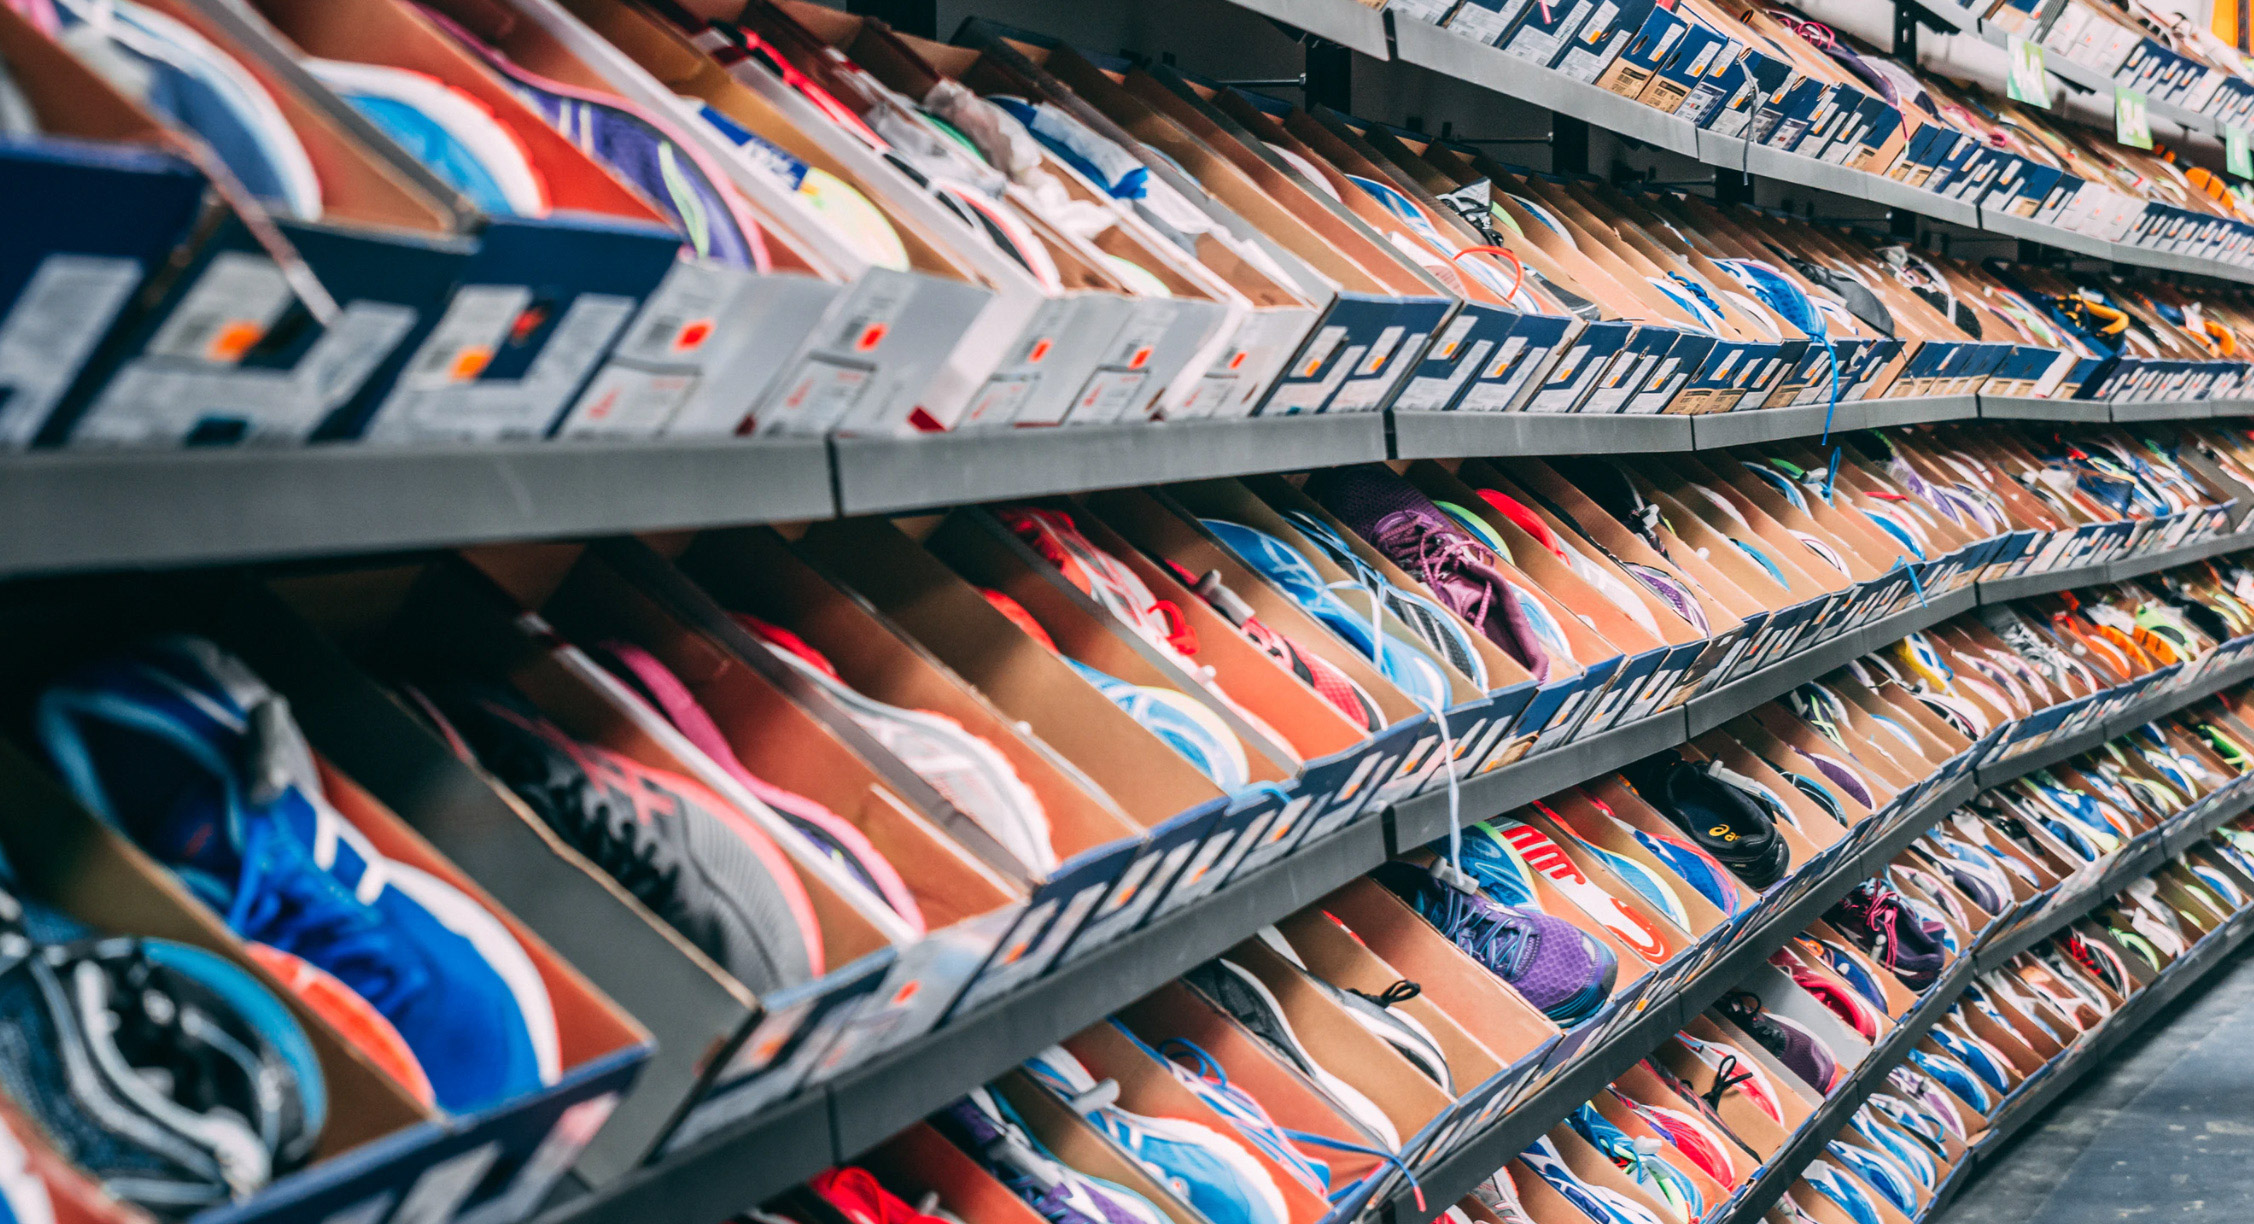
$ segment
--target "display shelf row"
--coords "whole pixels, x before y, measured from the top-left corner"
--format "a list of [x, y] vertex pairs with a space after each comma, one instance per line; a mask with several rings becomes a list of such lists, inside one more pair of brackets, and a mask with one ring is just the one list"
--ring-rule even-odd
[[[0, 578], [373, 553], [499, 541], [817, 519], [1096, 489], [1320, 467], [1388, 458], [1694, 451], [1824, 434], [1827, 414], [1822, 405], [1689, 416], [1453, 412], [1329, 413], [1248, 419], [977, 431], [911, 437], [458, 446], [43, 452], [0, 458]], [[1958, 396], [1849, 401], [1828, 414], [1831, 431], [1983, 418], [2072, 421], [2200, 420], [2254, 411], [2250, 400], [2113, 403]]]
[[1462, 1148], [1441, 1167], [1419, 1179], [1427, 1210], [1416, 1211], [1412, 1193], [1404, 1192], [1389, 1205], [1389, 1224], [1417, 1224], [1433, 1218], [1558, 1123], [1576, 1106], [1594, 1096], [1690, 1020], [1706, 1010], [1860, 882], [1875, 873], [1939, 819], [1971, 797], [1976, 789], [1970, 778], [1961, 778], [1930, 793], [1893, 831], [1835, 865], [1803, 898], [1781, 909], [1734, 947], [1731, 953], [1648, 1008], [1644, 1017], [1609, 1040], [1583, 1051], [1571, 1069]]
[[[2112, 241], [1919, 188], [1897, 180], [1728, 136], [1554, 70], [1533, 65], [1500, 49], [1428, 23], [1387, 13], [1395, 59], [1557, 112], [1720, 169], [1788, 181], [2004, 237], [2025, 240], [2105, 261], [2254, 284], [2254, 268]], [[2156, 112], [2172, 117], [2183, 112], [2155, 105]], [[1335, 0], [1341, 7], [1356, 8], [1351, 0]], [[2077, 66], [2068, 70], [2096, 76]]]
[[[754, 1204], [828, 1165], [853, 1157], [1038, 1049], [1072, 1034], [1402, 851], [1445, 835], [1451, 808], [1444, 788], [1370, 813], [1326, 838], [1209, 895], [1024, 989], [1019, 989], [779, 1108], [719, 1128], [689, 1146], [602, 1189], [552, 1207], [542, 1224], [587, 1224], [668, 1216], [714, 1219]], [[1818, 869], [1823, 873], [1706, 968], [1641, 1004], [1638, 1018], [1581, 1050], [1534, 1098], [1510, 1111], [1419, 1180], [1426, 1209], [1418, 1210], [1413, 1189], [1382, 1207], [1392, 1224], [1422, 1224], [1568, 1111], [1715, 999], [1980, 787], [2044, 766], [2055, 754], [2040, 748], [1977, 770], [1972, 765], [2000, 739], [1979, 743], [1898, 809], [1879, 833]], [[1837, 636], [1709, 695], [1727, 702], [1728, 714], [1691, 704], [1465, 779], [1455, 798], [1457, 820], [1484, 820], [1662, 750], [1887, 642], [1969, 609], [1973, 592], [1962, 590]], [[2132, 705], [2086, 737], [2093, 744], [2124, 720], [2154, 717], [2254, 675], [2254, 658], [2217, 664], [2192, 682]], [[2080, 569], [2087, 581], [2105, 581], [2108, 565]]]
[[[1990, 935], [1978, 948], [1952, 962], [1908, 1016], [1885, 1037], [1771, 1160], [1710, 1220], [1710, 1224], [1755, 1224], [1873, 1093], [1884, 1087], [1888, 1073], [1933, 1027], [1974, 980], [2047, 939], [2254, 804], [2254, 792], [2230, 796], [2126, 849], [2087, 884], [2057, 898], [2035, 920]], [[2027, 1122], [2084, 1070], [2243, 939], [2249, 927], [2245, 914], [2207, 940], [2108, 1021], [2103, 1031], [2039, 1080], [2026, 1085], [1990, 1124], [1988, 1140], [1974, 1151], [1994, 1151], [1996, 1144]], [[1928, 1217], [1943, 1204], [1947, 1190], [1937, 1191]]]

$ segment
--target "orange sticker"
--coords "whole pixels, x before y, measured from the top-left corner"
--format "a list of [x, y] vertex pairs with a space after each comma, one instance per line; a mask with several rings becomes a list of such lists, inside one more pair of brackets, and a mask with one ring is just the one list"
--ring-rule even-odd
[[1036, 341], [1029, 351], [1025, 360], [1027, 364], [1037, 364], [1043, 360], [1052, 347], [1052, 339], [1044, 337]]
[[881, 343], [888, 331], [888, 323], [869, 323], [863, 330], [853, 346], [856, 351], [865, 352], [872, 350]]
[[475, 379], [490, 363], [494, 355], [493, 350], [483, 346], [468, 346], [458, 351], [449, 371], [450, 377], [455, 381], [467, 381]]
[[236, 320], [223, 325], [211, 341], [209, 347], [211, 359], [220, 362], [236, 362], [256, 344], [264, 334], [263, 328], [256, 323], [246, 320]]
[[1228, 363], [1227, 368], [1232, 371], [1238, 370], [1248, 358], [1248, 352], [1244, 350], [1238, 350], [1232, 356]]
[[1151, 356], [1153, 350], [1149, 345], [1137, 349], [1127, 364], [1129, 369], [1141, 369], [1147, 362]]

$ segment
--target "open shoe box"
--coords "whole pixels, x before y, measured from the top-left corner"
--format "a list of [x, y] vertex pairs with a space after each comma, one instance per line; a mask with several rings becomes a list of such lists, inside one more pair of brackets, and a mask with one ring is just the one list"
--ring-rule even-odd
[[[267, 71], [293, 82], [316, 109], [448, 210], [454, 228], [479, 244], [441, 327], [411, 339], [405, 364], [381, 398], [332, 423], [327, 434], [399, 442], [540, 438], [555, 432], [643, 433], [663, 408], [616, 410], [620, 398], [665, 395], [647, 371], [614, 366], [598, 384], [588, 381], [679, 264], [680, 235], [650, 205], [548, 124], [465, 49], [398, 0], [342, 0], [334, 4], [262, 0], [254, 7], [197, 1], [197, 10]], [[540, 215], [487, 214], [299, 66], [305, 56], [368, 62], [420, 72], [474, 98], [514, 139], [543, 185], [553, 211]], [[684, 284], [680, 276], [642, 323], [693, 310], [705, 289]], [[683, 331], [668, 331], [653, 348], [673, 347]]]
[[1321, 194], [1301, 186], [1227, 130], [1207, 103], [1128, 66], [1097, 62], [1053, 40], [973, 20], [956, 37], [987, 52], [1041, 87], [1042, 97], [1142, 157], [1152, 173], [1192, 200], [1212, 199], [1209, 211], [1229, 214], [1223, 223], [1243, 240], [1251, 240], [1291, 274], [1295, 290], [1316, 308], [1301, 343], [1254, 407], [1254, 413], [1375, 409], [1414, 370], [1418, 353], [1455, 307], [1455, 300]]
[[[1190, 236], [1196, 259], [1245, 299], [1250, 313], [1200, 376], [1202, 389], [1183, 405], [1182, 415], [1236, 418], [1255, 414], [1330, 308], [1339, 288], [1335, 280], [1266, 235], [1259, 227], [1201, 186], [1187, 169], [1144, 150], [1141, 141], [1082, 95], [1083, 90], [1107, 97], [1116, 106], [1130, 101], [1118, 81], [1069, 48], [1050, 40], [973, 19], [957, 30], [956, 40], [987, 55], [992, 66], [1023, 85], [1012, 92], [1049, 101], [1142, 160], [1151, 175], [1213, 221], [1212, 228]], [[1123, 112], [1140, 118], [1148, 113], [1128, 107]]]
[[1255, 826], [1264, 827], [1293, 797], [1283, 788], [1230, 797], [980, 595], [978, 590], [920, 544], [937, 521], [869, 518], [812, 524], [795, 543], [795, 552], [836, 584], [865, 600], [903, 633], [978, 690], [1007, 718], [1027, 724], [1031, 733], [1071, 763], [1114, 801], [1143, 835], [1140, 853], [1063, 953], [1069, 960], [1139, 925], [1159, 908], [1188, 865], [1215, 836], [1234, 846]]
[[[345, 780], [346, 761], [323, 759], [330, 801], [387, 857], [432, 875], [489, 909], [526, 953], [546, 989], [557, 1027], [557, 1079], [540, 1091], [472, 1113], [444, 1114], [418, 1104], [246, 955], [242, 942], [169, 872], [81, 807], [26, 754], [0, 746], [0, 768], [12, 797], [0, 833], [23, 891], [101, 929], [191, 942], [235, 962], [285, 1002], [315, 1041], [328, 1087], [331, 1114], [312, 1165], [278, 1181], [249, 1201], [198, 1217], [218, 1221], [319, 1218], [350, 1210], [373, 1220], [396, 1219], [386, 1209], [420, 1203], [431, 1219], [509, 1221], [536, 1207], [611, 1116], [651, 1054], [651, 1036], [536, 933], [411, 826], [434, 806], [407, 796], [396, 811], [370, 790]], [[49, 644], [34, 673], [9, 675], [6, 688], [25, 699], [67, 662], [92, 657], [158, 631], [200, 631], [231, 650], [254, 641], [275, 652], [274, 609], [262, 594], [229, 578], [181, 580], [155, 600], [145, 588], [126, 599], [103, 584], [18, 607], [13, 627]], [[237, 653], [288, 698], [297, 713], [323, 701], [245, 646]], [[316, 751], [350, 750], [359, 733], [299, 718]]]
[[[1159, 279], [1170, 298], [1127, 292], [1129, 317], [1108, 348], [1092, 349], [1088, 374], [1077, 393], [1065, 401], [1072, 422], [1139, 419], [1148, 412], [1178, 418], [1216, 415], [1243, 376], [1227, 366], [1240, 336], [1257, 341], [1252, 305], [1286, 300], [1276, 283], [1216, 243], [1211, 265], [1179, 247], [1052, 152], [1042, 150], [1043, 169], [1074, 199], [1113, 211], [1115, 218], [1103, 232], [1085, 237], [1056, 231], [1052, 239], [1098, 269], [1110, 258], [1122, 259]], [[907, 98], [921, 99], [941, 80], [953, 80], [981, 94], [1029, 95], [1030, 85], [976, 48], [951, 46], [899, 33], [877, 21], [794, 0], [764, 6], [781, 12]], [[991, 419], [982, 399], [965, 419], [973, 425]], [[1005, 188], [1013, 200], [1027, 201], [1027, 188], [1013, 184]], [[1055, 423], [1020, 413], [1016, 423]], [[1057, 359], [1058, 353], [1045, 352], [1041, 364]]]
[[[1484, 692], [1445, 659], [1435, 659], [1449, 683], [1451, 704], [1442, 714], [1459, 775], [1467, 776], [1518, 758], [1531, 745], [1529, 734], [1514, 734], [1537, 688], [1521, 666], [1473, 632], [1473, 647], [1498, 687]], [[1197, 522], [1206, 518], [1226, 520], [1261, 531], [1290, 546], [1327, 584], [1355, 581], [1321, 549], [1308, 540], [1270, 504], [1241, 481], [1222, 479], [1170, 486], [1151, 495], [1220, 552], [1228, 551]], [[1395, 774], [1387, 790], [1398, 795], [1441, 784], [1437, 776], [1444, 754], [1419, 748]], [[1413, 643], [1421, 640], [1388, 610], [1379, 619], [1387, 636]], [[1427, 726], [1437, 745], [1440, 729]], [[1258, 585], [1271, 586], [1265, 578], [1256, 578]]]
[[1327, 975], [1340, 964], [1321, 948], [1331, 937], [1308, 929], [1318, 923], [1341, 923], [1361, 947], [1422, 988], [1421, 999], [1428, 1000], [1506, 1065], [1490, 1082], [1472, 1088], [1461, 1085], [1460, 1102], [1473, 1127], [1484, 1126], [1554, 1075], [1554, 1060], [1549, 1057], [1562, 1038], [1561, 1030], [1500, 979], [1451, 942], [1386, 888], [1369, 879], [1357, 879], [1322, 899], [1320, 904], [1279, 925], [1288, 939], [1310, 965]]
[[[793, 1092], [887, 977], [897, 956], [890, 930], [820, 871], [798, 867], [821, 925], [828, 971], [811, 982], [762, 997], [735, 979], [566, 842], [502, 784], [456, 754], [424, 720], [345, 660], [340, 647], [392, 680], [464, 679], [509, 684], [567, 732], [661, 770], [702, 781], [689, 745], [577, 650], [564, 645], [493, 577], [460, 559], [446, 558], [425, 566], [284, 580], [274, 586], [293, 611], [268, 611], [262, 638], [243, 652], [289, 694], [310, 735], [336, 730], [341, 764], [380, 795], [430, 796], [418, 827], [616, 997], [626, 999], [661, 1043], [648, 1074], [578, 1170], [597, 1186], [624, 1173], [662, 1149], [754, 1113]], [[542, 555], [514, 576], [526, 583], [570, 554]], [[847, 812], [906, 820], [906, 811], [872, 800]]]

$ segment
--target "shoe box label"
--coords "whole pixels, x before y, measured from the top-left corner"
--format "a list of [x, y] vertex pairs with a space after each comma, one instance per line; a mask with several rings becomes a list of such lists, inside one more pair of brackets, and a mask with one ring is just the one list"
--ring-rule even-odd
[[143, 266], [132, 258], [59, 252], [44, 255], [5, 311], [0, 313], [0, 451], [27, 447], [54, 410], [143, 279]]
[[285, 350], [295, 361], [280, 365], [258, 347], [273, 338], [279, 325], [303, 310], [284, 270], [262, 252], [231, 250], [215, 253], [174, 296], [139, 353], [111, 373], [71, 432], [71, 440], [105, 444], [170, 444], [249, 441], [302, 442], [353, 398], [408, 336], [418, 318], [412, 307], [390, 302], [353, 300], [325, 327], [308, 323], [301, 341]]
[[653, 437], [663, 434], [731, 436], [747, 418], [747, 407], [759, 402], [821, 319], [840, 288], [807, 276], [762, 276], [703, 259], [679, 259], [633, 317], [606, 362], [571, 405], [557, 431], [559, 437]]
[[[1393, 403], [1398, 410], [1436, 411], [1455, 406], [1473, 380], [1488, 367], [1490, 356], [1499, 352], [1524, 316], [1519, 312], [1468, 300], [1423, 351], [1415, 372]], [[1513, 354], [1526, 348], [1523, 339]]]
[[1529, 395], [1555, 359], [1560, 346], [1567, 344], [1581, 324], [1577, 318], [1548, 315], [1522, 315], [1514, 330], [1485, 362], [1477, 378], [1465, 391], [1458, 405], [1462, 409], [1499, 411], [1511, 409]]
[[1688, 28], [1688, 22], [1665, 7], [1654, 7], [1645, 16], [1641, 25], [1595, 83], [1611, 92], [1633, 100], [1644, 91]]
[[814, 1065], [857, 1010], [866, 1003], [884, 979], [882, 963], [853, 966], [842, 982], [837, 971], [808, 986], [763, 997], [763, 1013], [708, 1081], [702, 1098], [684, 1114], [658, 1150], [661, 1156], [680, 1151], [702, 1137], [757, 1114], [797, 1091]]
[[1526, 410], [1541, 412], [1565, 412], [1573, 410], [1592, 388], [1601, 372], [1628, 342], [1635, 325], [1621, 322], [1592, 323], [1584, 329], [1580, 338], [1550, 370], [1530, 401]]

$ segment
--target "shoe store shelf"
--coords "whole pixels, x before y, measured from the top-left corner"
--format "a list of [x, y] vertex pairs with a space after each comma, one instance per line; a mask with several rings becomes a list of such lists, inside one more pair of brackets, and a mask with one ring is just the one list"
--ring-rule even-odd
[[1701, 735], [1785, 692], [1912, 632], [1934, 625], [1975, 606], [1974, 590], [1967, 588], [1950, 592], [1845, 633], [1695, 697], [1684, 706], [1689, 735]]
[[2254, 794], [2244, 793], [2227, 798], [2188, 822], [2122, 852], [2109, 867], [2085, 887], [2064, 898], [2035, 921], [1983, 944], [1973, 958], [1980, 972], [1991, 971], [2027, 949], [2035, 947], [2106, 898], [2120, 892], [2132, 882], [2148, 874], [2197, 841], [2254, 806]]
[[[1574, 1066], [1420, 1180], [1427, 1209], [1418, 1212], [1406, 1192], [1390, 1205], [1390, 1224], [1423, 1224], [1543, 1133], [1576, 1106], [1643, 1057], [1691, 1017], [1706, 1009], [1863, 879], [1875, 873], [1940, 818], [1980, 791], [2095, 747], [2137, 725], [2254, 676], [2254, 660], [2129, 709], [2098, 728], [1978, 772], [1923, 800], [1891, 833], [1835, 867], [1808, 895], [1747, 935], [1731, 954], [1652, 1006], [1654, 1012], [1601, 1045], [1584, 1051]], [[1753, 1185], [1776, 1181], [1757, 1204], [1750, 1189], [1709, 1224], [1753, 1223], [1867, 1094], [1882, 1082], [1883, 1072], [1948, 1009], [1971, 975], [1991, 963], [1969, 956], [1960, 958], [1851, 1085], [1825, 1106], [1831, 1124], [1812, 1126]], [[2116, 863], [2086, 895], [2093, 905], [2254, 804], [2254, 791], [2233, 796]], [[2068, 907], [2057, 926], [2082, 912]], [[2030, 944], [2057, 927], [2028, 938]]]
[[2096, 1065], [2101, 1065], [2110, 1053], [2157, 1016], [2194, 983], [2229, 959], [2231, 954], [2254, 933], [2254, 911], [2244, 910], [2188, 951], [2104, 1024], [2095, 1037], [2054, 1065], [2038, 1080], [2024, 1084], [1991, 1121], [1986, 1135], [1971, 1150], [1975, 1162], [1991, 1158], [2001, 1146]]
[[9, 456], [0, 461], [0, 577], [404, 550], [511, 539], [577, 536], [829, 516], [834, 510], [825, 442], [818, 440], [698, 441], [598, 444], [547, 442], [408, 448], [367, 446], [161, 451], [87, 450]]
[[1756, 930], [1745, 933], [1729, 953], [1666, 997], [1652, 1001], [1644, 1018], [1603, 1043], [1582, 1051], [1573, 1065], [1526, 1102], [1513, 1107], [1496, 1122], [1419, 1180], [1426, 1207], [1418, 1211], [1412, 1192], [1404, 1191], [1389, 1204], [1390, 1224], [1421, 1224], [1437, 1215], [1650, 1052], [1695, 1015], [1706, 1010], [1859, 883], [1891, 859], [1942, 816], [1971, 798], [1976, 789], [1967, 777], [1926, 797], [1890, 834], [1839, 863], [1801, 899], [1775, 913]]
[[[2112, 420], [2114, 405], [2103, 401], [2024, 397], [2003, 397], [1983, 396], [1980, 401], [1980, 416], [1990, 419], [2088, 423], [2103, 423]], [[2186, 418], [2207, 415], [2193, 410], [2205, 407], [2198, 404], [2177, 405], [2185, 410]]]
[[1387, 855], [1384, 819], [1375, 813], [1104, 948], [783, 1106], [711, 1135], [596, 1192], [558, 1204], [538, 1218], [539, 1224], [640, 1224], [654, 1220], [713, 1220], [729, 1218], [823, 1169], [858, 1154], [1022, 1061], [1027, 1055], [1086, 1027], [1278, 919], [1285, 917], [1383, 862]]
[[[1695, 451], [1824, 434], [1825, 405], [1693, 416], [1448, 412], [1319, 414], [1237, 420], [990, 430], [896, 438], [689, 440], [634, 443], [508, 443], [472, 446], [43, 452], [0, 458], [0, 578], [406, 551], [478, 543], [813, 519], [1396, 458]], [[1964, 395], [1849, 401], [1830, 413], [1832, 431], [1991, 417], [2081, 421], [2192, 419], [2254, 411], [2253, 401], [2137, 403], [2000, 399]]]
[[[2006, 237], [2032, 241], [2096, 259], [2254, 284], [2254, 269], [2128, 245], [1986, 208], [1882, 176], [1722, 135], [1597, 86], [1511, 56], [1500, 49], [1422, 21], [1386, 13], [1396, 59], [1519, 100], [1576, 117], [1595, 126], [1721, 168], [1794, 183]], [[2152, 113], [2211, 132], [2213, 121], [2155, 101]], [[2093, 89], [2111, 90], [2111, 82], [2078, 65], [2067, 65], [2059, 74]], [[1947, 19], [1969, 31], [1983, 30], [1983, 24], [1961, 12]], [[1992, 30], [1978, 35], [2001, 43], [2004, 33]], [[1925, 8], [1936, 13], [1951, 7], [1937, 0]]]
[[1708, 1215], [1705, 1224], [1757, 1224], [1825, 1146], [1845, 1125], [1871, 1094], [1881, 1089], [1887, 1075], [1946, 1013], [1976, 974], [1973, 958], [1966, 956], [1953, 961], [1913, 1008], [1868, 1054], [1840, 1087], [1836, 1088], [1781, 1148], [1727, 1202]]
[[[1919, 7], [2000, 48], [2008, 49], [2012, 35], [2010, 31], [1972, 15], [1969, 9], [1940, 0], [1930, 0]], [[2044, 68], [2046, 72], [2088, 92], [2111, 95], [2116, 82], [2098, 70], [2052, 53], [2045, 53]], [[2148, 116], [2157, 119], [2164, 119], [2186, 130], [2220, 138], [2220, 124], [2211, 116], [2157, 99], [2148, 101]]]
[[1980, 604], [1996, 604], [2078, 587], [2123, 580], [2248, 548], [2254, 548], [2254, 529], [2246, 529], [2155, 552], [2150, 552], [2088, 565], [2025, 573], [1976, 584]]
[[1228, 0], [1233, 5], [1380, 60], [1389, 59], [1389, 42], [1384, 15], [1379, 4], [1358, 3], [1354, 0]]
[[[801, 1097], [712, 1136], [615, 1184], [550, 1208], [539, 1224], [621, 1224], [655, 1218], [721, 1218], [862, 1152], [1042, 1047], [1082, 1028], [1398, 853], [1446, 835], [1450, 811], [1447, 793], [1438, 789], [1366, 819], [1038, 981]], [[1975, 793], [1970, 777], [1926, 798], [1890, 835], [1841, 862], [1800, 901], [1780, 912], [1709, 970], [1650, 1007], [1648, 1016], [1597, 1050], [1422, 1181], [1428, 1202], [1444, 1206], [1676, 1029], [1945, 813]], [[1672, 746], [1883, 643], [1971, 608], [1972, 591], [1961, 590], [1817, 645], [1693, 702], [1461, 782], [1457, 818], [1482, 820]], [[2254, 660], [2209, 679], [2176, 706], [2254, 673]], [[1392, 1205], [1394, 1224], [1423, 1221], [1405, 1200]], [[2032, 769], [2032, 755], [2013, 764]]]
[[1847, 401], [1834, 408], [1821, 404], [1698, 415], [1627, 415], [1617, 414], [1441, 411], [1393, 412], [1394, 458], [1440, 458], [1470, 455], [1651, 452], [1708, 450], [1824, 434], [1828, 409], [1831, 431], [1973, 419], [1980, 414], [1977, 396], [1959, 395]]
[[[2254, 796], [2235, 796], [2173, 833], [2170, 850], [2154, 842], [2149, 852], [2121, 858], [2092, 885], [2058, 901], [2042, 923], [1986, 943], [1972, 955], [1957, 957], [1911, 1011], [1830, 1095], [1790, 1140], [1725, 1204], [1707, 1216], [1707, 1224], [1756, 1224], [1865, 1102], [1884, 1085], [1887, 1074], [1948, 1011], [1972, 980], [2045, 940], [2221, 824], [2245, 811]], [[1989, 1125], [1988, 1137], [1937, 1191], [1925, 1218], [1940, 1208], [1978, 1158], [2039, 1113], [2067, 1085], [2160, 1010], [2185, 987], [2228, 955], [2254, 928], [2254, 910], [2248, 910], [2199, 943], [2153, 985], [2128, 1002], [2088, 1040], [2038, 1077], [2021, 1085]]]
[[839, 513], [855, 515], [1084, 490], [1338, 465], [1387, 458], [1386, 414], [1372, 411], [1205, 421], [980, 430], [902, 437], [838, 437], [832, 443]]

